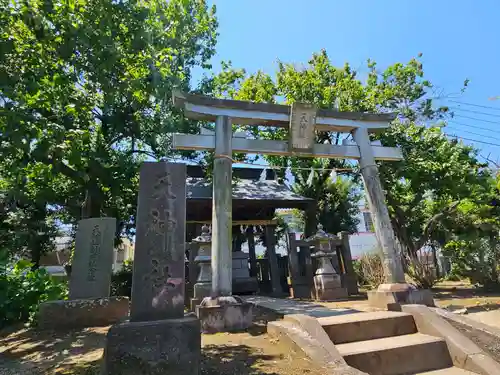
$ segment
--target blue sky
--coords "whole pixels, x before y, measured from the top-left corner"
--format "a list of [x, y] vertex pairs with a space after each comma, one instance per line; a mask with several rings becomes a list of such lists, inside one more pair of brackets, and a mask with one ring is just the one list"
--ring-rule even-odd
[[[234, 67], [243, 67], [249, 72], [261, 70], [272, 74], [276, 69], [278, 59], [285, 62], [306, 63], [313, 53], [325, 48], [333, 62], [338, 65], [348, 62], [362, 73], [368, 58], [376, 61], [380, 70], [395, 62], [406, 62], [419, 53], [423, 53], [422, 60], [427, 79], [447, 94], [459, 92], [464, 80], [469, 77], [470, 83], [467, 92], [455, 99], [461, 102], [497, 108], [495, 109], [477, 107], [443, 101], [439, 103], [461, 108], [456, 114], [473, 118], [456, 117], [455, 121], [465, 125], [454, 124], [447, 132], [456, 134], [461, 137], [498, 144], [494, 146], [476, 143], [486, 157], [489, 153], [495, 161], [500, 156], [500, 100], [491, 102], [490, 97], [500, 96], [500, 29], [496, 26], [500, 12], [500, 2], [492, 0], [471, 1], [461, 0], [456, 1], [446, 0], [437, 1], [381, 0], [377, 1], [345, 0], [209, 0], [209, 4], [215, 4], [220, 25], [217, 55], [213, 60], [214, 68], [218, 69], [220, 60], [231, 60]], [[475, 111], [480, 113], [467, 112], [463, 110]]]

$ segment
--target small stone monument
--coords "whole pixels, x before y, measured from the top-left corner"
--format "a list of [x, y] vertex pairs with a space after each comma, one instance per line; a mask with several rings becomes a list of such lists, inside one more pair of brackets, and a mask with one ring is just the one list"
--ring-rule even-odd
[[315, 248], [315, 252], [310, 256], [318, 260], [318, 267], [315, 273], [314, 280], [314, 293], [317, 300], [324, 301], [343, 299], [346, 299], [348, 295], [347, 290], [341, 286], [341, 278], [332, 265], [332, 258], [336, 255], [332, 249], [332, 242], [338, 242], [338, 236], [327, 234], [323, 229], [322, 225], [319, 223], [317, 232], [313, 236], [308, 238], [307, 242], [311, 243]]
[[136, 229], [136, 243], [133, 274], [132, 299], [130, 321], [114, 325], [108, 331], [103, 373], [109, 375], [130, 375], [143, 374], [154, 375], [167, 374], [198, 375], [201, 350], [201, 339], [199, 319], [192, 315], [184, 316], [185, 252], [186, 182], [186, 164], [159, 162], [146, 162], [141, 166]]
[[75, 250], [69, 284], [69, 300], [59, 301], [52, 301], [41, 304], [39, 312], [38, 325], [40, 329], [70, 328], [100, 326], [116, 323], [128, 315], [129, 307], [128, 297], [109, 297], [110, 292], [116, 222], [116, 218], [91, 218], [79, 221], [76, 235]]
[[249, 263], [249, 255], [240, 250], [232, 252], [232, 275], [233, 293], [238, 294], [246, 294], [253, 293], [258, 291], [258, 282], [256, 277], [250, 276]]
[[194, 286], [194, 290], [193, 297], [191, 301], [191, 310], [194, 311], [196, 306], [200, 304], [203, 298], [211, 296], [212, 282], [211, 255], [211, 246], [212, 240], [209, 227], [205, 224], [202, 228], [202, 232], [200, 236], [197, 237], [192, 241], [199, 244], [199, 248], [198, 253], [194, 260], [195, 263], [199, 265], [200, 269], [196, 283]]

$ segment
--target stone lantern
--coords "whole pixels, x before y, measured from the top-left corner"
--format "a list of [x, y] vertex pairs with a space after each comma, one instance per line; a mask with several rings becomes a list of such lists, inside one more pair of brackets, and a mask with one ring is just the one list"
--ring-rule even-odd
[[324, 301], [340, 299], [345, 299], [348, 295], [347, 289], [341, 286], [341, 278], [333, 266], [332, 261], [334, 256], [336, 256], [333, 244], [338, 242], [338, 237], [334, 235], [328, 234], [324, 231], [322, 226], [320, 223], [317, 228], [317, 232], [312, 236], [305, 240], [315, 248], [315, 250], [311, 257], [316, 258], [318, 262], [318, 267], [315, 273], [314, 280], [314, 286], [316, 299]]
[[191, 302], [191, 306], [193, 310], [195, 306], [199, 304], [204, 297], [208, 297], [211, 295], [212, 281], [211, 254], [211, 249], [212, 237], [208, 225], [203, 225], [201, 235], [192, 240], [194, 242], [199, 244], [199, 248], [198, 253], [194, 260], [195, 263], [199, 265], [200, 271], [194, 289], [193, 298]]

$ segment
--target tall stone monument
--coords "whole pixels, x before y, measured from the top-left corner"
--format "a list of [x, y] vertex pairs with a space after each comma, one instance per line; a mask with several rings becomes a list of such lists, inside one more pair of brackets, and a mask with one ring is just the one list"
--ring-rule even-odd
[[186, 166], [182, 164], [161, 162], [146, 162], [141, 166], [136, 227], [136, 243], [133, 274], [132, 301], [129, 321], [111, 326], [107, 336], [107, 344], [105, 352], [104, 373], [109, 375], [164, 374], [198, 375], [201, 350], [201, 337], [199, 320], [194, 316], [184, 314], [184, 295], [185, 273], [184, 263], [186, 200]]
[[116, 218], [91, 218], [79, 221], [77, 229], [75, 248], [69, 285], [69, 300], [59, 301], [52, 301], [44, 303], [40, 306], [38, 324], [41, 329], [84, 327], [108, 325], [119, 321], [128, 315], [129, 308], [128, 297], [109, 297], [110, 292], [116, 223]]
[[97, 298], [105, 296], [109, 296], [110, 289], [113, 258], [114, 243], [116, 228], [116, 219], [112, 218], [92, 218], [79, 221], [75, 242], [75, 252], [73, 258], [69, 286], [69, 298], [74, 299]]

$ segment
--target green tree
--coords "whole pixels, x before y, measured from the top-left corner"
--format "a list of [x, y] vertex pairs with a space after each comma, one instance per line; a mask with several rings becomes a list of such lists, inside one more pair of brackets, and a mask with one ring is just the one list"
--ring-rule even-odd
[[49, 168], [39, 163], [26, 165], [24, 169], [18, 164], [14, 170], [11, 159], [0, 162], [0, 252], [5, 257], [16, 255], [30, 258], [34, 268], [38, 268], [42, 255], [53, 248], [53, 241], [58, 233], [56, 222], [57, 218], [57, 209], [48, 205], [58, 194], [57, 187], [61, 185], [50, 177]]
[[[83, 217], [115, 216], [120, 224], [117, 232], [133, 229], [138, 179], [137, 173], [140, 162], [147, 158], [156, 160], [171, 157], [168, 134], [173, 131], [191, 132], [196, 130], [196, 123], [185, 119], [171, 104], [170, 95], [172, 88], [188, 90], [193, 67], [207, 68], [216, 42], [215, 8], [209, 9], [203, 0], [137, 1], [82, 0], [66, 2], [31, 0], [16, 2], [0, 0], [0, 151], [0, 159], [10, 158], [10, 176], [20, 172], [28, 185], [39, 177], [45, 179], [34, 184], [48, 187], [60, 194], [45, 197], [26, 188], [25, 196], [35, 199], [40, 211], [49, 206], [59, 210], [58, 217], [67, 222], [74, 222]], [[38, 168], [44, 173], [31, 173]]]
[[465, 199], [460, 202], [453, 217], [442, 221], [437, 228], [437, 237], [436, 241], [444, 247], [443, 253], [452, 259], [452, 273], [460, 277], [467, 277], [473, 282], [481, 285], [488, 289], [500, 289], [499, 281], [500, 241], [499, 235], [500, 227], [500, 207], [498, 203], [498, 192], [496, 188], [497, 180], [490, 178], [490, 191], [483, 191], [479, 199]]
[[396, 122], [382, 136], [383, 144], [401, 147], [405, 160], [395, 163], [381, 163], [380, 173], [386, 192], [386, 197], [390, 210], [391, 220], [397, 237], [408, 255], [415, 258], [419, 250], [433, 241], [433, 237], [436, 233], [437, 224], [446, 218], [454, 215], [460, 202], [465, 199], [479, 201], [488, 188], [490, 177], [489, 173], [477, 159], [477, 150], [458, 142], [448, 139], [439, 127], [429, 128], [414, 123]]
[[[322, 224], [325, 231], [329, 233], [336, 234], [342, 231], [346, 231], [352, 233], [356, 233], [359, 220], [356, 218], [359, 211], [358, 205], [361, 198], [358, 187], [349, 179], [343, 178], [337, 176], [333, 178], [329, 176], [325, 181], [320, 180], [317, 171], [313, 170], [307, 177], [299, 172], [294, 175], [296, 179], [292, 187], [293, 191], [303, 196], [315, 199], [317, 203], [315, 210], [316, 221]], [[305, 224], [307, 217], [302, 213], [300, 216], [302, 222]]]

